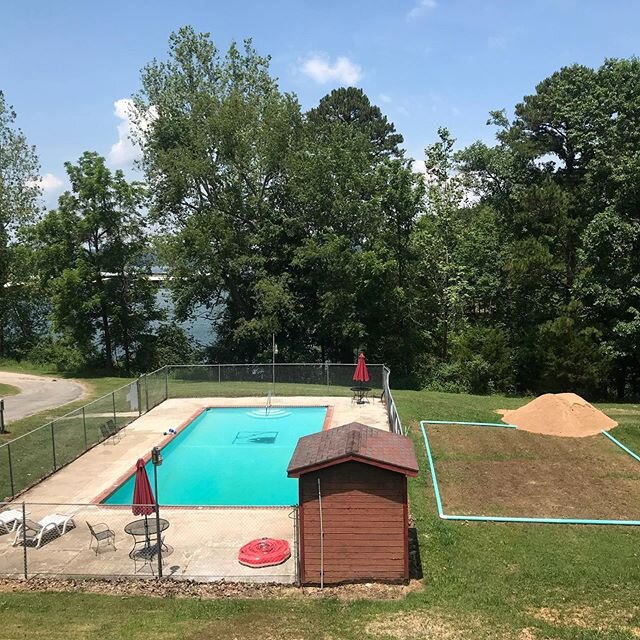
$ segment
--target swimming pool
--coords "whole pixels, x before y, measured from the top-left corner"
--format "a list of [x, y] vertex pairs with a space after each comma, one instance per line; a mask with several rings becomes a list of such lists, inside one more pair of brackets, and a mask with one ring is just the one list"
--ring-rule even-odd
[[[286, 469], [299, 437], [322, 430], [327, 407], [272, 407], [267, 414], [264, 408], [211, 408], [204, 411], [162, 449], [163, 463], [158, 469], [158, 489], [160, 505], [216, 505], [269, 506], [292, 505], [298, 503], [298, 480], [287, 478]], [[132, 501], [135, 476], [133, 475], [102, 502], [111, 505], [129, 505]], [[146, 468], [152, 482], [153, 464], [149, 461]]]

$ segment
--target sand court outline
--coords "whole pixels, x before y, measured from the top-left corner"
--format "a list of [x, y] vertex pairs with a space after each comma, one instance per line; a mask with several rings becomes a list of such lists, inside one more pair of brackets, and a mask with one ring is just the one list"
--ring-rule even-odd
[[[470, 427], [508, 429], [519, 429], [516, 425], [500, 423], [487, 423], [444, 421], [436, 421], [422, 420], [420, 423], [435, 496], [438, 515], [442, 520], [465, 521], [519, 523], [594, 525], [640, 526], [640, 520], [575, 518], [502, 516], [449, 514], [444, 513], [441, 494], [432, 453], [427, 434], [428, 424], [459, 426], [463, 428]], [[603, 430], [601, 432], [604, 437], [640, 463], [640, 456], [628, 448], [607, 432]]]

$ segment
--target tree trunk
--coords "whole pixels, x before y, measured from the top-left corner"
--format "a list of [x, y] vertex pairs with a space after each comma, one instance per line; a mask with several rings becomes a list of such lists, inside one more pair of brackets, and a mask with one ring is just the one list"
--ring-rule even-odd
[[616, 370], [616, 381], [615, 379], [616, 387], [616, 391], [617, 399], [620, 401], [624, 400], [625, 397], [627, 372], [627, 367], [626, 363], [622, 363]]
[[114, 369], [113, 354], [113, 349], [108, 316], [108, 312], [105, 297], [104, 285], [99, 269], [96, 272], [96, 283], [99, 291], [100, 299], [101, 319], [105, 357], [105, 363], [108, 370], [111, 371]]

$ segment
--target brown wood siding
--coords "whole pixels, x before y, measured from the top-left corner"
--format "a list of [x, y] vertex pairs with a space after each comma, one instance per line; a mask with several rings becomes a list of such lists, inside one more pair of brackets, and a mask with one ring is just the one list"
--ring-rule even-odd
[[406, 476], [358, 462], [348, 462], [301, 476], [299, 487], [301, 528], [301, 579], [304, 584], [320, 584], [321, 545], [320, 540], [320, 514], [318, 496], [318, 478], [320, 479], [324, 536], [324, 584], [366, 580], [399, 581], [408, 579], [407, 521], [406, 498]]

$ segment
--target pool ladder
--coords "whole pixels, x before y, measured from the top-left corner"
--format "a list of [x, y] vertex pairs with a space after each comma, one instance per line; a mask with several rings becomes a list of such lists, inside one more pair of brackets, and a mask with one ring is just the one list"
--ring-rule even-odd
[[265, 415], [268, 415], [270, 409], [272, 405], [272, 393], [270, 390], [267, 394], [267, 396], [265, 408]]

